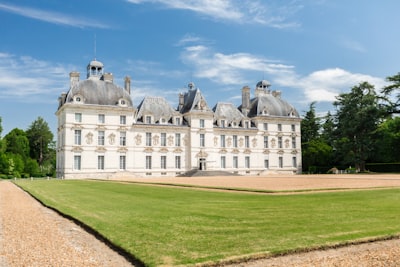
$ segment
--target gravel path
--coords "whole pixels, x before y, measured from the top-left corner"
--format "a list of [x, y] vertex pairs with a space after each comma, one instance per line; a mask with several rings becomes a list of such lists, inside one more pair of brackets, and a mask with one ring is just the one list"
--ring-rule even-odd
[[0, 181], [0, 267], [28, 266], [33, 267], [38, 266], [42, 267], [49, 266], [73, 266], [77, 267], [84, 266], [133, 266], [130, 263], [103, 243], [85, 231], [73, 222], [62, 217], [53, 211], [44, 207], [29, 195], [9, 181]]

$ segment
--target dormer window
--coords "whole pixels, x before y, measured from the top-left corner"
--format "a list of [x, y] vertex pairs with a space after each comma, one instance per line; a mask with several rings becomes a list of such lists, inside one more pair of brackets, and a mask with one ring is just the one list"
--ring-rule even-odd
[[220, 123], [220, 127], [225, 128], [225, 120], [221, 120]]
[[176, 118], [175, 119], [175, 124], [177, 125], [181, 125], [181, 119], [182, 118], [178, 117]]
[[119, 106], [125, 106], [123, 107], [127, 106], [127, 101], [124, 99], [120, 99], [118, 102]]
[[76, 95], [75, 97], [74, 95], [73, 101], [76, 103], [83, 103], [83, 97], [80, 95]]
[[145, 123], [150, 124], [152, 123], [152, 119], [151, 116], [147, 115], [146, 117], [145, 115]]

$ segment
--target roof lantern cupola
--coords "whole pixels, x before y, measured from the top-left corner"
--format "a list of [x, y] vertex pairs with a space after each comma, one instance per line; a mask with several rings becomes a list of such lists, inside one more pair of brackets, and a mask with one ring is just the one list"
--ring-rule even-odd
[[99, 80], [103, 75], [104, 66], [103, 63], [94, 59], [88, 64], [87, 69], [87, 78], [90, 79], [97, 79]]

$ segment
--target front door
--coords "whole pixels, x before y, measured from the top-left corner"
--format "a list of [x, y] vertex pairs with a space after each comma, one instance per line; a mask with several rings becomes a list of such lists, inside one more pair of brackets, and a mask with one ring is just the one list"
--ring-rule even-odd
[[199, 161], [199, 170], [206, 170], [206, 159], [204, 158], [200, 158]]

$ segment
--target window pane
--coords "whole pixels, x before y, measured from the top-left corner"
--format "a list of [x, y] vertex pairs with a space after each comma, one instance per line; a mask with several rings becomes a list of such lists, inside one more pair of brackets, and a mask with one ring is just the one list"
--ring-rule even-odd
[[175, 167], [176, 169], [180, 169], [181, 167], [181, 156], [175, 156]]
[[98, 123], [103, 123], [101, 124], [105, 123], [105, 115], [103, 114], [99, 114], [98, 117]]
[[121, 155], [120, 158], [120, 168], [121, 170], [125, 170], [126, 168], [126, 156]]
[[102, 145], [100, 146], [104, 145], [105, 135], [104, 131], [99, 131], [98, 134], [98, 145]]
[[161, 133], [161, 146], [166, 146], [166, 133]]
[[126, 124], [126, 116], [125, 115], [121, 115], [120, 118], [120, 124]]
[[120, 146], [126, 146], [126, 132], [120, 132]]
[[75, 122], [81, 122], [82, 120], [82, 114], [80, 113], [75, 113]]
[[74, 158], [74, 170], [81, 170], [81, 156], [79, 155], [75, 155]]
[[181, 139], [180, 141], [181, 137], [180, 133], [176, 133], [175, 136], [175, 146], [178, 146], [178, 148], [181, 144]]
[[161, 167], [162, 169], [166, 169], [166, 156], [161, 156]]
[[150, 156], [146, 156], [146, 169], [152, 169], [152, 157]]
[[151, 144], [152, 134], [150, 133], [146, 133], [146, 146], [151, 146]]
[[81, 145], [81, 130], [75, 130], [75, 145]]
[[98, 156], [98, 169], [103, 170], [104, 170], [104, 156]]

